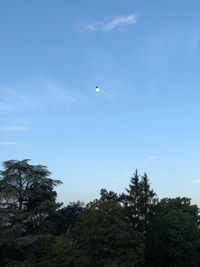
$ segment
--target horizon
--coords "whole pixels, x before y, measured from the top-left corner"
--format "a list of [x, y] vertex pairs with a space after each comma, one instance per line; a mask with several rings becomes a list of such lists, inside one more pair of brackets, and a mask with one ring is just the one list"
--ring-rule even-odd
[[95, 2], [90, 0], [69, 2], [61, 0], [57, 3], [53, 1], [19, 1], [0, 2], [0, 59], [0, 162], [13, 159], [18, 160], [31, 159], [31, 164], [39, 164], [46, 165], [54, 178], [62, 181], [63, 185], [56, 188], [58, 200], [66, 203], [77, 200], [88, 202], [98, 197], [101, 187], [120, 193], [128, 186], [130, 178], [137, 167], [139, 174], [147, 173], [152, 187], [159, 198], [185, 196], [191, 198], [193, 203], [200, 205], [199, 193], [200, 189], [200, 104], [199, 76], [200, 64], [200, 19], [199, 15], [200, 1], [190, 1], [170, 0], [164, 3], [154, 0], [149, 3], [142, 1]]

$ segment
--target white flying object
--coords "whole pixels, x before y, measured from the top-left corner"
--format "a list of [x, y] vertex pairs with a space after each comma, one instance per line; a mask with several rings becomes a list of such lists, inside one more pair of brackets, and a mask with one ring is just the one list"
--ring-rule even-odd
[[108, 100], [111, 100], [109, 101], [114, 102], [113, 97], [104, 90], [102, 89], [98, 86], [96, 86], [95, 91], [97, 94], [101, 94], [102, 96]]
[[99, 93], [100, 91], [100, 89], [97, 85], [96, 87], [96, 92]]

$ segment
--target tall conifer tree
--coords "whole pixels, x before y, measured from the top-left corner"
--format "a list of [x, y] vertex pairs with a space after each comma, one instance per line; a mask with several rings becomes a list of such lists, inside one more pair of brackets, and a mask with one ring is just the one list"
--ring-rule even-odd
[[142, 233], [146, 233], [146, 228], [148, 221], [148, 217], [152, 210], [153, 205], [156, 203], [155, 193], [150, 187], [150, 185], [148, 177], [146, 173], [142, 176], [139, 175], [137, 169], [131, 179], [128, 190], [127, 188], [126, 191], [128, 193], [123, 195], [124, 201], [126, 208], [126, 215], [128, 220], [134, 228]]

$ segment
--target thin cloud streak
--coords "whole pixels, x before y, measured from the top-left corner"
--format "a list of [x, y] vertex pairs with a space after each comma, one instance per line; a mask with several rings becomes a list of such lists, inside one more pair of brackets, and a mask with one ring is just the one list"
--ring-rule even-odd
[[126, 16], [121, 16], [117, 17], [114, 19], [110, 21], [106, 24], [106, 23], [104, 24], [103, 29], [106, 31], [110, 31], [114, 29], [114, 28], [127, 26], [128, 25], [132, 25], [137, 23], [137, 16], [134, 14]]
[[[68, 89], [66, 89], [56, 85], [52, 82], [37, 83], [34, 85], [30, 85], [30, 90], [25, 87], [18, 87], [14, 88], [4, 87], [0, 87], [0, 112], [12, 112], [26, 110], [43, 110], [51, 108], [52, 109], [59, 109], [68, 108], [84, 100], [83, 96], [76, 91]], [[23, 130], [19, 127], [14, 127], [13, 130]], [[25, 130], [25, 127], [22, 129]]]
[[[74, 90], [56, 85], [53, 81], [45, 81], [43, 82], [35, 83], [28, 86], [18, 87], [20, 86], [10, 87], [0, 87], [0, 112], [8, 113], [21, 112], [25, 111], [30, 112], [50, 110], [61, 110], [68, 109], [72, 107], [80, 104], [87, 103], [92, 99], [86, 94], [84, 94], [77, 90]], [[7, 126], [0, 126], [0, 131], [26, 131], [30, 129], [26, 126], [20, 125], [15, 125]], [[102, 90], [99, 93], [105, 100], [115, 104], [116, 101], [115, 96], [106, 91]]]
[[158, 157], [151, 155], [153, 156], [149, 156], [148, 159], [148, 160], [153, 161], [151, 160], [156, 160], [157, 158]]
[[198, 180], [193, 180], [192, 183], [195, 184], [200, 184], [200, 179], [196, 179]]
[[101, 21], [93, 21], [84, 23], [81, 28], [84, 31], [96, 32], [97, 31], [109, 32], [115, 29], [122, 29], [128, 26], [136, 24], [138, 20], [138, 15], [136, 14], [129, 14], [131, 15], [119, 16], [109, 19], [105, 19]]
[[2, 142], [0, 142], [0, 146], [7, 146], [18, 145], [21, 143], [16, 142], [4, 141]]
[[0, 131], [12, 131], [10, 132], [15, 131], [13, 132], [18, 131], [25, 131], [29, 130], [29, 128], [24, 126], [2, 126], [4, 127], [0, 127]]
[[103, 91], [101, 92], [102, 94], [105, 98], [106, 99], [109, 101], [114, 103], [115, 102], [115, 98], [110, 94], [106, 93], [108, 92]]
[[130, 175], [131, 176], [133, 172], [131, 171], [129, 171], [117, 177], [113, 178], [113, 181], [118, 181], [125, 178], [129, 177], [130, 179]]
[[75, 104], [77, 104], [82, 100], [82, 96], [76, 92], [75, 91], [73, 92], [70, 90], [64, 89], [53, 84], [48, 83], [44, 91], [44, 94], [49, 96], [49, 97], [46, 101], [47, 106], [50, 102], [54, 102], [57, 107], [60, 108], [69, 107]]

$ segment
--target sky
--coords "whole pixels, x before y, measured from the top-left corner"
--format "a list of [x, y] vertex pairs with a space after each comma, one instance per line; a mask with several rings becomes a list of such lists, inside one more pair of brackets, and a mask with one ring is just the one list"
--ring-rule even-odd
[[[64, 184], [57, 188], [58, 200], [65, 203], [78, 200], [88, 202], [98, 197], [101, 187], [120, 193], [127, 188], [131, 177], [136, 168], [141, 175], [147, 171], [152, 187], [159, 198], [168, 197], [184, 196], [192, 198], [193, 202], [200, 205], [200, 51], [200, 0], [169, 0], [165, 1], [155, 0], [100, 0], [75, 0], [71, 1], [37, 0], [28, 1], [24, 0], [0, 0], [0, 163], [12, 159], [18, 160], [31, 159], [30, 163], [46, 165], [52, 173], [52, 178], [62, 180]], [[95, 91], [96, 85], [100, 88], [100, 92]]]

